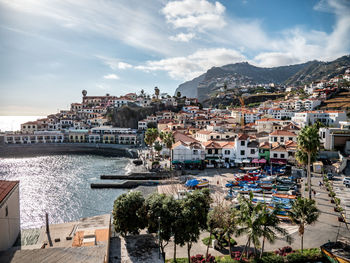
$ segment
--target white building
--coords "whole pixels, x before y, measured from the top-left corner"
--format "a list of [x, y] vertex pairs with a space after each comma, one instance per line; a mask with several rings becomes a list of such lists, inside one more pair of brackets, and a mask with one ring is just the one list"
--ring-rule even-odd
[[129, 99], [124, 97], [120, 97], [120, 98], [114, 100], [114, 106], [118, 108], [122, 107], [122, 106], [126, 105], [131, 102], [133, 102]]
[[200, 143], [196, 142], [188, 142], [178, 141], [173, 145], [172, 150], [172, 161], [184, 162], [187, 161], [204, 160], [205, 158], [205, 149]]
[[4, 142], [7, 144], [27, 144], [46, 143], [63, 143], [64, 139], [64, 135], [62, 133], [54, 131], [38, 131], [31, 134], [5, 134], [4, 137]]
[[281, 130], [276, 130], [269, 134], [269, 142], [272, 143], [277, 142], [283, 144], [284, 144], [288, 141], [292, 141], [296, 142], [297, 140], [297, 135], [294, 133], [289, 131]]
[[6, 250], [13, 246], [20, 232], [20, 214], [19, 191], [19, 181], [10, 181], [0, 180], [0, 242], [0, 251]]
[[295, 122], [300, 125], [298, 126], [304, 127], [310, 124], [312, 125], [318, 121], [326, 125], [329, 125], [334, 127], [338, 127], [340, 126], [339, 122], [345, 121], [347, 120], [347, 116], [345, 112], [346, 111], [307, 111], [303, 112], [295, 113], [295, 116], [291, 120]]

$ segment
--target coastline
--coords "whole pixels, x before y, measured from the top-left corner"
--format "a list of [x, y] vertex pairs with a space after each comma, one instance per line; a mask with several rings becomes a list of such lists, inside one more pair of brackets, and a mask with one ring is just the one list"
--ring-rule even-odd
[[0, 158], [32, 157], [46, 155], [52, 155], [75, 154], [87, 154], [100, 155], [108, 157], [117, 157], [138, 158], [138, 148], [130, 148], [130, 145], [101, 144], [77, 143], [48, 143], [46, 144], [0, 144]]

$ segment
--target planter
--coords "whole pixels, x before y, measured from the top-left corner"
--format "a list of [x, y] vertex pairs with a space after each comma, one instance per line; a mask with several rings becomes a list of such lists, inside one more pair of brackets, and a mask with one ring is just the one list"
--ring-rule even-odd
[[334, 211], [337, 212], [342, 212], [342, 209], [338, 209], [337, 207], [334, 207]]
[[332, 198], [331, 203], [335, 204], [333, 203], [335, 203], [333, 199]]
[[340, 222], [344, 222], [344, 221], [343, 217], [338, 217], [338, 221]]

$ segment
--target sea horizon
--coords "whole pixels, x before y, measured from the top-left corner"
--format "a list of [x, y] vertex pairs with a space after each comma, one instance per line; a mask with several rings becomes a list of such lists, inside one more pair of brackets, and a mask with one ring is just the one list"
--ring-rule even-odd
[[45, 118], [47, 116], [25, 116], [17, 115], [15, 116], [0, 116], [0, 132], [19, 131], [20, 129], [20, 125], [23, 123], [30, 121], [34, 121], [41, 118]]

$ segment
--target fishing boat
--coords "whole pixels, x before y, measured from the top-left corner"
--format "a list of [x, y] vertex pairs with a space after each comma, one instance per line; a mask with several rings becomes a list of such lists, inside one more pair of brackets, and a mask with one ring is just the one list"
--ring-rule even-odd
[[209, 181], [206, 179], [200, 179], [198, 185], [197, 183], [197, 188], [202, 188], [210, 186], [209, 185]]
[[329, 242], [321, 246], [321, 251], [327, 258], [330, 262], [335, 263], [350, 263], [350, 245], [342, 241], [339, 241], [335, 242]]
[[279, 194], [272, 194], [272, 196], [279, 198], [290, 199], [294, 199], [298, 197], [295, 195], [280, 194]]

